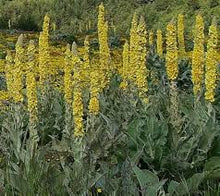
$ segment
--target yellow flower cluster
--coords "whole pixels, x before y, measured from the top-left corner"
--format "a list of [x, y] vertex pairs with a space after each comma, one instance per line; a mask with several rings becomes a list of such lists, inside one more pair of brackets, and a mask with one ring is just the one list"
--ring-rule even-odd
[[90, 78], [90, 53], [89, 40], [87, 35], [84, 42], [84, 55], [82, 67], [82, 87], [84, 88], [88, 88], [89, 86], [90, 80], [89, 76]]
[[14, 81], [13, 76], [14, 64], [14, 60], [12, 55], [10, 51], [7, 51], [6, 62], [5, 70], [5, 74], [7, 86], [7, 90], [11, 98], [12, 96], [13, 98], [14, 88]]
[[35, 55], [35, 50], [36, 52], [35, 46], [33, 41], [30, 41], [29, 44], [27, 51], [28, 60], [28, 64], [29, 66], [27, 72], [26, 82], [27, 90], [28, 108], [29, 113], [30, 117], [30, 121], [31, 123], [35, 123], [37, 120], [37, 113], [38, 109], [37, 107], [38, 103], [37, 98], [37, 88], [35, 76], [35, 68], [36, 64]]
[[148, 91], [148, 87], [147, 78], [148, 72], [146, 66], [146, 59], [147, 51], [146, 47], [147, 43], [147, 34], [145, 22], [143, 17], [141, 17], [140, 22], [137, 28], [138, 41], [137, 46], [137, 66], [135, 83], [139, 91], [139, 97], [146, 103], [148, 103], [147, 93]]
[[209, 38], [207, 47], [206, 64], [205, 83], [206, 88], [205, 97], [208, 101], [212, 102], [216, 99], [214, 99], [215, 93], [215, 89], [217, 85], [217, 71], [218, 57], [218, 53], [217, 49], [218, 45], [218, 33], [216, 24], [213, 23], [210, 27], [209, 30]]
[[162, 32], [159, 28], [157, 31], [157, 52], [160, 57], [163, 57], [163, 41]]
[[178, 55], [177, 46], [176, 33], [176, 29], [175, 25], [171, 22], [167, 25], [166, 42], [166, 48], [167, 51], [166, 56], [166, 67], [167, 75], [169, 80], [174, 80], [177, 78], [178, 74]]
[[90, 77], [90, 95], [89, 110], [90, 114], [97, 115], [99, 112], [99, 94], [100, 90], [99, 75], [99, 68], [98, 66], [99, 62], [95, 62], [95, 60], [94, 58], [91, 64]]
[[184, 56], [185, 54], [185, 48], [184, 33], [184, 16], [183, 14], [179, 14], [178, 17], [178, 44], [179, 52], [179, 56]]
[[130, 63], [128, 64], [130, 64], [129, 68], [130, 72], [129, 77], [128, 79], [132, 81], [134, 81], [136, 76], [135, 75], [136, 70], [135, 72], [136, 69], [137, 71], [137, 64], [136, 66], [137, 60], [137, 51], [136, 47], [137, 49], [138, 40], [137, 29], [138, 25], [137, 21], [137, 17], [136, 13], [134, 13], [131, 26], [130, 35], [130, 42], [129, 59]]
[[129, 45], [127, 41], [126, 41], [124, 45], [122, 57], [123, 64], [122, 71], [122, 78], [123, 80], [120, 85], [120, 88], [125, 89], [126, 89], [128, 85], [129, 73], [130, 73], [129, 68]]
[[47, 14], [44, 18], [43, 29], [44, 30], [40, 33], [39, 42], [39, 69], [40, 81], [42, 85], [46, 80], [48, 80], [49, 73], [54, 70], [51, 70], [50, 67], [50, 62], [49, 45], [49, 24], [50, 20], [48, 16]]
[[80, 137], [84, 136], [85, 132], [84, 133], [83, 122], [83, 108], [82, 91], [79, 89], [75, 89], [73, 95], [74, 95], [73, 98], [74, 96], [73, 105], [73, 109], [74, 125], [74, 136], [76, 137]]
[[74, 126], [74, 135], [75, 137], [79, 137], [84, 136], [83, 121], [83, 108], [82, 91], [83, 87], [82, 83], [83, 79], [82, 74], [82, 66], [83, 64], [78, 56], [78, 55], [73, 53], [72, 58], [73, 72], [74, 70], [73, 81], [73, 101], [72, 106], [73, 110]]
[[154, 44], [154, 34], [152, 30], [150, 30], [149, 35], [149, 45], [151, 48]]
[[67, 104], [71, 105], [72, 103], [72, 90], [73, 86], [72, 77], [72, 53], [70, 49], [70, 45], [68, 44], [66, 49], [65, 56], [64, 73], [64, 97]]
[[108, 85], [110, 76], [110, 66], [109, 68], [110, 62], [110, 50], [108, 44], [108, 24], [105, 20], [105, 11], [103, 3], [102, 2], [99, 6], [98, 23], [98, 33], [99, 47], [100, 69], [101, 73], [100, 74], [100, 84], [102, 88], [106, 87]]
[[196, 24], [194, 34], [195, 32], [194, 44], [194, 48], [192, 56], [192, 72], [193, 90], [195, 95], [197, 95], [201, 90], [203, 81], [204, 73], [204, 24], [203, 19], [201, 15], [197, 15], [196, 18]]
[[23, 34], [21, 34], [18, 39], [18, 40], [16, 44], [15, 64], [14, 71], [13, 70], [14, 86], [14, 90], [13, 97], [15, 102], [21, 102], [23, 101], [23, 97], [22, 93], [23, 85], [22, 81], [23, 73], [24, 64], [25, 64], [24, 60], [25, 54], [24, 56], [23, 39]]

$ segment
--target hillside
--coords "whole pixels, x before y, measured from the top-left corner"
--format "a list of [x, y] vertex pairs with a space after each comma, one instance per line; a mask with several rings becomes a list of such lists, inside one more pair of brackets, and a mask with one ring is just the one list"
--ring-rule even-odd
[[[57, 0], [42, 0], [38, 1], [34, 0], [0, 0], [0, 28], [8, 28], [9, 25], [11, 29], [32, 30], [41, 30], [42, 19], [47, 12], [50, 16], [53, 23], [53, 27], [60, 33], [79, 34], [95, 30], [97, 22], [97, 8], [101, 1], [102, 0], [65, 0], [61, 1]], [[116, 31], [118, 33], [126, 33], [128, 34], [133, 13], [136, 11], [140, 15], [144, 16], [148, 28], [156, 29], [160, 27], [164, 28], [171, 19], [177, 16], [177, 14], [181, 12], [185, 14], [187, 26], [187, 32], [191, 32], [191, 28], [194, 23], [195, 14], [200, 13], [205, 17], [206, 24], [204, 25], [208, 26], [213, 16], [219, 17], [220, 9], [220, 4], [218, 0], [104, 0], [105, 8], [106, 6], [108, 20], [112, 31]]]

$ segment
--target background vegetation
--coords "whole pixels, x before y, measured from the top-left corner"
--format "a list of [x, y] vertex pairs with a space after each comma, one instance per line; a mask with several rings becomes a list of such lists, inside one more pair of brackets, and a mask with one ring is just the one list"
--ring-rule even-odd
[[[11, 20], [11, 28], [26, 30], [40, 30], [42, 25], [43, 19], [45, 12], [49, 14], [54, 24], [56, 24], [57, 30], [65, 34], [81, 34], [96, 29], [97, 19], [97, 10], [98, 6], [102, 0], [39, 0], [0, 0], [0, 28], [8, 28], [8, 21]], [[206, 22], [206, 28], [210, 24], [213, 16], [219, 17], [220, 9], [220, 3], [216, 0], [119, 0], [103, 0], [104, 4], [108, 11], [108, 22], [110, 23], [110, 27], [113, 32], [114, 28], [118, 33], [124, 34], [128, 34], [133, 13], [135, 11], [145, 17], [148, 28], [156, 30], [159, 26], [164, 29], [166, 25], [171, 19], [176, 17], [181, 12], [185, 15], [187, 23], [187, 32], [191, 32], [191, 28], [194, 23], [195, 14], [202, 13]]]

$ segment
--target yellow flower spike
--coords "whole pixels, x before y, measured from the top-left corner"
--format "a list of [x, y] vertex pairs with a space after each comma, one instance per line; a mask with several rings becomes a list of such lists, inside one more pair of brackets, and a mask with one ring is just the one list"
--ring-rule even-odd
[[13, 76], [14, 64], [14, 60], [12, 55], [10, 51], [7, 51], [6, 61], [5, 72], [7, 86], [7, 90], [10, 97], [13, 97], [14, 89], [14, 84], [13, 86], [14, 82]]
[[146, 103], [148, 103], [147, 95], [148, 91], [148, 85], [147, 81], [148, 71], [146, 67], [146, 63], [147, 47], [146, 49], [147, 41], [147, 34], [145, 22], [143, 17], [141, 17], [140, 22], [137, 29], [138, 41], [137, 50], [137, 65], [136, 74], [135, 83], [139, 91], [139, 97]]
[[130, 63], [129, 64], [129, 68], [130, 72], [128, 80], [129, 78], [129, 80], [134, 82], [136, 75], [135, 77], [135, 73], [137, 68], [136, 61], [137, 63], [137, 48], [138, 40], [137, 29], [138, 25], [137, 21], [137, 17], [136, 13], [134, 13], [131, 26], [130, 33], [130, 42], [129, 59]]
[[196, 18], [196, 24], [194, 33], [195, 33], [193, 54], [192, 55], [192, 75], [193, 87], [194, 95], [199, 95], [197, 94], [201, 91], [204, 75], [204, 24], [203, 19], [201, 15], [197, 15]]
[[162, 59], [163, 55], [163, 41], [162, 32], [159, 28], [157, 31], [157, 52], [158, 54]]
[[77, 137], [83, 137], [85, 134], [83, 126], [83, 108], [82, 93], [80, 89], [75, 89], [73, 95], [74, 93], [73, 104], [73, 109], [74, 125], [74, 136]]
[[39, 40], [39, 72], [41, 85], [42, 85], [50, 78], [48, 78], [50, 73], [53, 73], [54, 71], [51, 67], [50, 59], [49, 46], [49, 24], [50, 20], [47, 14], [44, 18], [43, 29], [44, 30], [40, 33]]
[[35, 54], [35, 49], [34, 42], [30, 40], [29, 45], [27, 50], [28, 62], [28, 66], [26, 81], [27, 90], [28, 108], [29, 113], [30, 117], [30, 121], [31, 123], [35, 123], [37, 120], [37, 115], [38, 111], [37, 104], [38, 106], [37, 95], [37, 88], [35, 76], [36, 63]]
[[185, 55], [185, 48], [184, 33], [184, 16], [183, 14], [179, 14], [178, 17], [178, 28], [177, 26], [178, 32], [178, 44], [179, 52], [179, 56], [181, 56], [181, 57]]
[[98, 94], [92, 93], [91, 92], [91, 96], [89, 104], [89, 113], [94, 115], [98, 115], [100, 109], [99, 105]]
[[22, 71], [24, 67], [25, 62], [24, 61], [24, 56], [23, 39], [23, 34], [21, 34], [18, 39], [17, 43], [16, 44], [15, 64], [14, 71], [13, 70], [14, 86], [14, 95], [13, 97], [15, 102], [21, 102], [23, 101], [23, 97], [22, 92], [23, 86], [22, 79], [23, 75], [23, 71]]
[[152, 30], [149, 32], [149, 45], [150, 47], [154, 45], [154, 34]]
[[120, 83], [120, 88], [125, 89], [126, 89], [128, 85], [129, 73], [130, 73], [129, 66], [129, 45], [126, 39], [126, 43], [125, 41], [122, 57], [123, 62], [122, 75], [122, 80], [123, 80], [121, 84]]
[[217, 52], [218, 44], [218, 34], [217, 25], [213, 22], [209, 29], [209, 36], [207, 48], [206, 63], [205, 82], [206, 90], [205, 95], [205, 99], [211, 102], [212, 102], [216, 99], [214, 99], [215, 93], [215, 89], [217, 85], [217, 73], [218, 55], [218, 50]]
[[108, 24], [105, 20], [105, 11], [103, 3], [102, 2], [99, 6], [98, 23], [98, 31], [99, 49], [100, 67], [100, 84], [102, 88], [102, 89], [108, 85], [110, 77], [110, 66], [109, 68], [110, 62], [109, 64], [110, 58], [110, 50], [108, 44]]
[[72, 104], [72, 90], [73, 86], [72, 75], [72, 53], [70, 49], [70, 45], [68, 43], [65, 54], [64, 72], [64, 97], [67, 103], [70, 105]]
[[166, 42], [167, 47], [166, 60], [166, 67], [167, 75], [169, 80], [174, 80], [177, 78], [178, 74], [178, 53], [177, 46], [176, 33], [176, 29], [175, 25], [171, 22], [167, 25]]
[[90, 79], [90, 57], [89, 55], [90, 53], [89, 40], [87, 35], [84, 42], [84, 58], [82, 74], [82, 86], [83, 88], [87, 88], [89, 87]]

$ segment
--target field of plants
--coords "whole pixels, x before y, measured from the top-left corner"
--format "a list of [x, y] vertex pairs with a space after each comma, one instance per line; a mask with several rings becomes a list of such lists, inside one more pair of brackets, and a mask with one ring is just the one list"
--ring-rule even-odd
[[[220, 49], [218, 20], [214, 15], [211, 24], [207, 27], [204, 16], [199, 13], [194, 15], [194, 22], [191, 28], [192, 37], [186, 36], [186, 22], [184, 14], [180, 13], [168, 23], [163, 25], [166, 29], [148, 29], [147, 21], [140, 13], [134, 12], [129, 31], [129, 36], [125, 35], [117, 39], [109, 36], [109, 28], [108, 14], [103, 3], [98, 6], [97, 32], [74, 38], [74, 42], [67, 37], [61, 41], [54, 33], [56, 26], [51, 20], [49, 14], [45, 15], [41, 33], [33, 32], [0, 32], [0, 178], [0, 195], [43, 196], [151, 196], [220, 196]], [[10, 30], [10, 19], [8, 25]]]

